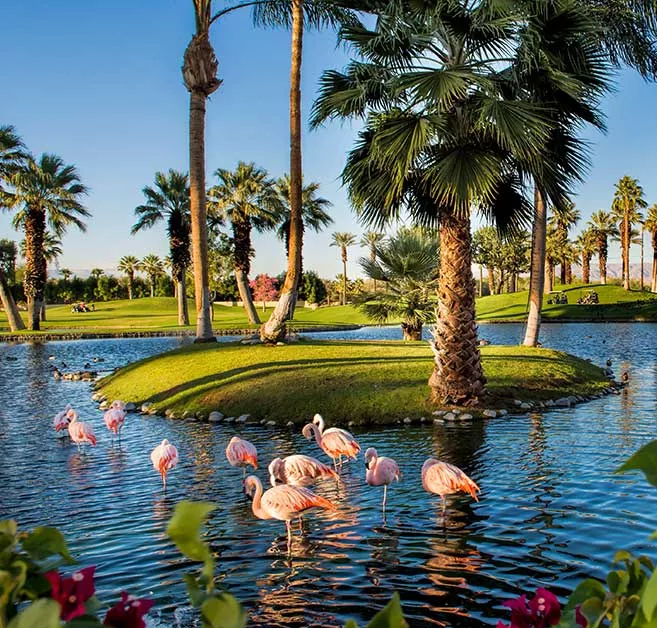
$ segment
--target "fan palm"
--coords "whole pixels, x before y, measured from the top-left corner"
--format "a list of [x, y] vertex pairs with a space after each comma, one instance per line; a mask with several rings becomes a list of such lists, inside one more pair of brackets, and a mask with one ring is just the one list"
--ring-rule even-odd
[[250, 259], [252, 255], [251, 234], [253, 228], [259, 231], [272, 230], [276, 224], [276, 217], [281, 213], [281, 200], [276, 190], [274, 181], [268, 178], [266, 170], [257, 167], [252, 163], [239, 162], [235, 171], [219, 169], [214, 174], [220, 179], [220, 184], [213, 187], [207, 192], [211, 202], [211, 213], [230, 222], [233, 234], [234, 267], [239, 293], [251, 324], [261, 324], [254, 305], [249, 285]]
[[657, 204], [654, 204], [647, 208], [646, 219], [644, 223], [644, 230], [651, 234], [651, 242], [653, 250], [653, 259], [651, 275], [651, 292], [657, 292]]
[[642, 220], [640, 210], [648, 205], [643, 197], [643, 190], [637, 180], [624, 175], [615, 186], [616, 191], [612, 207], [612, 215], [619, 223], [619, 234], [622, 252], [622, 273], [623, 289], [629, 290], [630, 273], [629, 258], [631, 239], [631, 231], [634, 224]]
[[[376, 246], [382, 242], [384, 238], [384, 234], [376, 231], [368, 231], [360, 238], [360, 246], [369, 249], [369, 255], [370, 261], [375, 262], [377, 254], [376, 251]], [[374, 293], [377, 289], [376, 279], [373, 279], [374, 289]]]
[[56, 236], [61, 237], [69, 225], [74, 225], [82, 231], [87, 230], [82, 218], [90, 215], [80, 201], [81, 197], [87, 193], [86, 187], [80, 183], [78, 172], [74, 166], [66, 165], [60, 157], [50, 154], [43, 154], [39, 159], [29, 158], [25, 166], [10, 176], [9, 183], [12, 188], [12, 195], [9, 206], [17, 211], [12, 222], [15, 228], [24, 230], [26, 243], [26, 259], [24, 287], [28, 305], [28, 321], [30, 330], [40, 330], [39, 319], [43, 303], [46, 278], [46, 260], [44, 256], [44, 240], [47, 222]]
[[[0, 209], [10, 204], [11, 192], [3, 187], [12, 173], [23, 164], [26, 157], [24, 150], [24, 145], [12, 126], [0, 126]], [[0, 299], [7, 316], [11, 332], [25, 329], [25, 325], [21, 317], [12, 294], [4, 271], [0, 267]]]
[[[54, 264], [57, 269], [58, 265], [57, 259], [62, 255], [62, 245], [61, 241], [57, 236], [50, 232], [46, 231], [43, 242], [43, 254], [45, 259], [46, 265], [44, 284], [47, 283], [48, 276], [47, 273], [47, 268], [49, 264]], [[40, 314], [41, 323], [46, 321], [46, 298], [44, 289], [44, 294]], [[19, 251], [22, 257], [26, 257], [27, 246], [25, 238], [19, 242]]]
[[158, 256], [154, 254], [149, 254], [142, 259], [140, 263], [140, 269], [149, 277], [150, 291], [150, 295], [152, 299], [155, 295], [155, 286], [158, 278], [165, 273], [164, 261]]
[[401, 324], [404, 340], [421, 340], [423, 324], [434, 320], [437, 301], [438, 244], [435, 237], [430, 237], [417, 229], [404, 229], [384, 243], [374, 244], [376, 258], [360, 258], [360, 264], [366, 276], [374, 280], [385, 282], [386, 289], [382, 292], [365, 293], [357, 298], [359, 306], [369, 318], [379, 323], [384, 323], [393, 318], [401, 318]]
[[190, 263], [190, 227], [189, 186], [187, 174], [170, 169], [167, 175], [158, 171], [155, 176], [155, 187], [145, 186], [142, 191], [147, 201], [145, 205], [138, 206], [134, 211], [139, 220], [132, 228], [132, 234], [151, 227], [162, 220], [166, 220], [171, 262], [171, 269], [176, 288], [178, 307], [178, 325], [189, 325], [186, 291], [186, 270]]
[[117, 269], [126, 275], [129, 299], [133, 299], [133, 288], [135, 272], [139, 271], [141, 267], [137, 257], [130, 255], [125, 255], [119, 261]]
[[597, 239], [595, 234], [591, 228], [589, 227], [582, 232], [574, 242], [578, 249], [582, 264], [582, 281], [585, 285], [590, 283], [590, 263], [591, 259], [597, 250]]
[[347, 267], [348, 255], [347, 250], [349, 246], [355, 245], [356, 241], [356, 235], [346, 232], [334, 232], [332, 235], [332, 241], [329, 245], [339, 247], [341, 254], [341, 259], [343, 264], [342, 283], [342, 305], [346, 305], [346, 298], [348, 281], [347, 276]]
[[[554, 226], [558, 235], [564, 242], [568, 243], [568, 235], [571, 228], [576, 225], [580, 218], [580, 213], [572, 202], [566, 202], [562, 207], [556, 206], [552, 207], [552, 215], [549, 220]], [[569, 283], [568, 278], [570, 274], [570, 264], [567, 259], [569, 253], [573, 252], [564, 250], [563, 254], [560, 260], [561, 270], [561, 281], [562, 285]]]
[[596, 243], [599, 260], [599, 265], [600, 283], [605, 285], [607, 276], [607, 266], [608, 244], [609, 238], [618, 237], [619, 231], [611, 214], [600, 209], [598, 212], [593, 213], [589, 222], [588, 226], [596, 239]]

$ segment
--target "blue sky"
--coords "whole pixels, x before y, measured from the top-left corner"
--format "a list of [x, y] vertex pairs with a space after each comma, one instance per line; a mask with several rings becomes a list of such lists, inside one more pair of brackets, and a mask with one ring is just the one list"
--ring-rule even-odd
[[[54, 152], [78, 166], [82, 180], [92, 189], [86, 203], [93, 216], [84, 235], [72, 231], [64, 238], [64, 252], [59, 265], [73, 269], [112, 268], [123, 254], [167, 253], [164, 225], [131, 237], [134, 207], [142, 202], [141, 187], [152, 183], [156, 170], [187, 169], [187, 135], [188, 95], [181, 78], [182, 55], [194, 29], [191, 0], [115, 0], [108, 2], [81, 0], [34, 0], [28, 3], [4, 3], [0, 56], [3, 60], [0, 124], [13, 124], [33, 153]], [[219, 73], [224, 82], [208, 104], [206, 133], [208, 182], [217, 168], [233, 168], [238, 160], [253, 161], [277, 177], [288, 169], [289, 32], [253, 28], [248, 12], [233, 14], [214, 26], [212, 39], [219, 61]], [[625, 71], [618, 79], [616, 92], [605, 100], [609, 131], [606, 136], [591, 133], [593, 168], [576, 200], [585, 220], [593, 211], [610, 208], [614, 183], [626, 173], [640, 180], [649, 203], [657, 202], [657, 118], [654, 114], [657, 86], [644, 84], [636, 75]], [[304, 138], [303, 151], [305, 179], [321, 182], [321, 194], [333, 202], [334, 225], [327, 233], [307, 236], [304, 267], [332, 277], [342, 270], [337, 249], [328, 247], [330, 231], [364, 232], [353, 216], [338, 178], [356, 133], [349, 125], [332, 124], [310, 133], [307, 119], [322, 70], [342, 67], [346, 61], [345, 51], [336, 48], [334, 33], [308, 33], [304, 43], [303, 86]], [[272, 234], [256, 237], [253, 272], [277, 273], [285, 267], [282, 245]], [[0, 237], [21, 238], [11, 229], [9, 216], [0, 214]], [[357, 274], [360, 249], [351, 249], [350, 274]], [[610, 262], [619, 261], [618, 247], [612, 246]]]

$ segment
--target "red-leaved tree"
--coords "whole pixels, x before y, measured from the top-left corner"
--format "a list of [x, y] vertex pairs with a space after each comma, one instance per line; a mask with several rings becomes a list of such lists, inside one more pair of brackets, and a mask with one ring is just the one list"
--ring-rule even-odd
[[249, 283], [253, 296], [254, 300], [262, 302], [263, 313], [265, 310], [266, 302], [276, 300], [279, 294], [278, 287], [278, 281], [277, 279], [266, 274], [259, 274]]

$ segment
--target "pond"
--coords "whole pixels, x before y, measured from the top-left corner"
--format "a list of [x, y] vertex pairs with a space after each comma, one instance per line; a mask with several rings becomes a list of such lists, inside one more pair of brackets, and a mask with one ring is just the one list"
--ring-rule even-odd
[[[387, 519], [381, 517], [381, 491], [365, 485], [363, 458], [345, 465], [343, 485], [324, 483], [316, 490], [340, 505], [336, 514], [309, 514], [303, 536], [295, 536], [288, 556], [284, 523], [255, 520], [241, 491], [241, 471], [229, 467], [223, 451], [238, 427], [177, 421], [130, 414], [120, 444], [112, 444], [86, 383], [53, 380], [51, 365], [81, 368], [87, 363], [107, 369], [190, 342], [179, 338], [132, 339], [0, 345], [0, 518], [14, 517], [24, 529], [43, 524], [61, 527], [81, 565], [96, 565], [99, 598], [110, 603], [121, 589], [157, 599], [152, 626], [190, 626], [182, 574], [196, 567], [180, 557], [163, 532], [178, 500], [209, 500], [219, 504], [209, 521], [208, 536], [216, 556], [221, 584], [248, 607], [251, 626], [341, 626], [350, 616], [363, 624], [398, 590], [411, 626], [493, 626], [498, 618], [509, 619], [500, 602], [542, 585], [564, 596], [583, 576], [604, 576], [617, 547], [656, 554], [648, 538], [657, 525], [657, 493], [637, 474], [616, 477], [612, 471], [642, 444], [656, 436], [657, 392], [656, 327], [646, 324], [549, 324], [543, 327], [543, 343], [602, 363], [610, 357], [617, 372], [629, 368], [630, 384], [620, 396], [610, 396], [574, 408], [471, 424], [394, 427], [354, 432], [364, 450], [368, 445], [397, 460], [405, 477], [388, 492]], [[438, 498], [422, 491], [419, 468], [429, 455], [460, 465], [483, 489], [479, 504], [466, 497], [452, 499], [443, 526]], [[298, 430], [245, 426], [239, 432], [257, 445], [263, 466], [274, 456], [301, 452], [327, 460], [313, 442], [306, 441]], [[85, 456], [53, 434], [52, 415], [71, 402], [99, 436], [98, 446]], [[170, 475], [166, 495], [149, 459], [150, 450], [165, 437], [177, 445], [182, 462]], [[493, 342], [518, 343], [523, 334], [521, 325], [482, 325], [479, 334]], [[322, 334], [317, 337], [381, 338], [400, 334], [393, 328], [368, 328], [353, 332]]]

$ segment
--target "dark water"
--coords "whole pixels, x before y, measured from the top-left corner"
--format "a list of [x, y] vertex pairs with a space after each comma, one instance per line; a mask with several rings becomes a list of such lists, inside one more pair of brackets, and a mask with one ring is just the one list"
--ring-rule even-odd
[[[182, 499], [212, 500], [218, 504], [207, 529], [222, 584], [248, 606], [251, 625], [339, 626], [350, 616], [363, 623], [398, 590], [411, 626], [486, 626], [509, 617], [500, 602], [541, 585], [563, 595], [586, 575], [604, 576], [616, 547], [656, 554], [647, 536], [657, 527], [657, 493], [637, 474], [616, 477], [612, 471], [640, 445], [657, 436], [657, 327], [639, 324], [551, 325], [544, 326], [543, 343], [601, 362], [611, 356], [616, 372], [629, 367], [631, 383], [621, 396], [611, 396], [571, 409], [460, 426], [445, 425], [371, 430], [356, 434], [363, 448], [376, 445], [379, 453], [396, 457], [405, 477], [389, 491], [387, 522], [383, 522], [380, 509], [381, 491], [365, 484], [362, 458], [346, 467], [343, 487], [325, 483], [317, 491], [341, 504], [335, 515], [310, 514], [302, 537], [296, 536], [288, 556], [284, 523], [255, 520], [241, 492], [241, 472], [228, 466], [223, 450], [238, 428], [129, 415], [121, 445], [112, 445], [86, 383], [53, 381], [50, 354], [75, 369], [97, 356], [106, 360], [97, 367], [109, 368], [180, 345], [186, 340], [165, 338], [0, 345], [0, 518], [15, 517], [24, 529], [43, 524], [60, 526], [83, 565], [97, 564], [99, 598], [109, 603], [122, 589], [158, 600], [153, 625], [174, 625], [186, 601], [181, 575], [192, 568], [167, 541], [164, 530], [176, 502]], [[435, 456], [459, 465], [483, 487], [480, 503], [462, 497], [451, 500], [445, 526], [439, 519], [439, 500], [423, 491], [418, 474], [427, 456]], [[324, 460], [324, 454], [294, 430], [275, 430], [246, 425], [239, 432], [256, 444], [265, 465], [275, 455], [306, 453]], [[52, 415], [70, 401], [83, 418], [92, 423], [100, 439], [87, 457], [53, 436]], [[171, 474], [166, 496], [148, 458], [151, 449], [166, 437], [178, 446], [181, 462]], [[495, 342], [518, 343], [523, 331], [519, 325], [481, 326], [480, 335]], [[372, 327], [347, 337], [380, 337], [398, 331]]]

